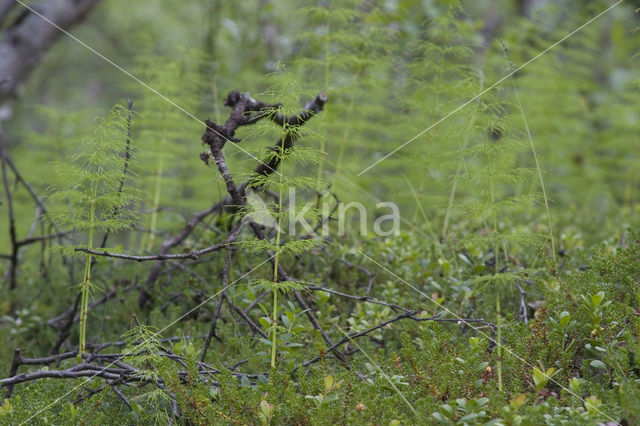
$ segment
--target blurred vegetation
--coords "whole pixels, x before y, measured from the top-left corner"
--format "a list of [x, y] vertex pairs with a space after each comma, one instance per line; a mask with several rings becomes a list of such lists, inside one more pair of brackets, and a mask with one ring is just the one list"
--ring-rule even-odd
[[[11, 104], [14, 117], [2, 123], [6, 152], [52, 214], [34, 219], [35, 200], [7, 169], [18, 238], [70, 231], [74, 233], [23, 246], [14, 286], [10, 284], [10, 256], [1, 257], [0, 370], [8, 378], [15, 347], [27, 358], [74, 350], [80, 337], [78, 324], [59, 342], [60, 317], [76, 300], [83, 274], [90, 267], [92, 287], [86, 337], [90, 350], [103, 343], [123, 341], [111, 351], [131, 354], [130, 362], [148, 382], [163, 384], [119, 386], [122, 398], [102, 378], [42, 379], [18, 385], [0, 407], [0, 424], [471, 424], [639, 424], [640, 392], [640, 229], [637, 210], [640, 199], [640, 47], [638, 2], [624, 1], [549, 50], [554, 44], [614, 4], [608, 1], [268, 0], [185, 2], [104, 0], [72, 33], [149, 86], [141, 85], [70, 38], [60, 38]], [[231, 90], [245, 91], [290, 115], [322, 90], [328, 97], [324, 110], [299, 129], [263, 122], [237, 131], [242, 143], [226, 143], [223, 155], [238, 185], [251, 177], [258, 159], [272, 154], [285, 164], [282, 173], [260, 181], [276, 201], [268, 206], [276, 217], [285, 217], [287, 188], [294, 186], [298, 203], [363, 202], [369, 219], [363, 234], [355, 210], [349, 210], [346, 233], [331, 219], [328, 241], [270, 234], [264, 241], [243, 230], [234, 249], [164, 263], [149, 304], [141, 307], [137, 300], [154, 264], [88, 255], [73, 249], [97, 246], [109, 230], [109, 252], [152, 256], [198, 212], [230, 195], [211, 157], [208, 168], [200, 158], [205, 118], [222, 125], [231, 111], [222, 102]], [[97, 154], [84, 139], [104, 144], [114, 135], [100, 135], [101, 123], [129, 99], [134, 104], [130, 139], [133, 161], [124, 186], [136, 199], [110, 195], [97, 219], [108, 223], [101, 228], [58, 188], [78, 191], [80, 169], [71, 169], [72, 160]], [[237, 222], [236, 212], [220, 211], [206, 219], [173, 253], [186, 253], [225, 241]], [[396, 202], [402, 216], [398, 235], [376, 236], [372, 223], [387, 212], [376, 203]], [[12, 252], [6, 186], [0, 204], [0, 255]], [[328, 342], [307, 319], [310, 311], [334, 342], [346, 339], [338, 354], [327, 352]], [[300, 129], [299, 150], [266, 150]], [[125, 225], [108, 215], [115, 207], [135, 210], [136, 220]], [[410, 308], [415, 314], [351, 338], [402, 313], [390, 305]], [[284, 284], [267, 259], [272, 253], [293, 279]], [[203, 357], [203, 338], [220, 312], [215, 335]], [[101, 149], [123, 151], [127, 121], [119, 122], [121, 140]], [[247, 326], [232, 304], [253, 318], [264, 336]], [[198, 360], [221, 371], [203, 379]], [[288, 290], [283, 299], [264, 297], [275, 289]], [[308, 312], [291, 293], [298, 290], [309, 306]], [[99, 181], [99, 172], [87, 170], [89, 182]], [[66, 369], [79, 362], [74, 356], [61, 363]], [[38, 371], [38, 366], [21, 366], [19, 373]], [[292, 256], [276, 254], [289, 244]], [[303, 291], [316, 285], [333, 291]], [[105, 158], [112, 167], [124, 158]]]

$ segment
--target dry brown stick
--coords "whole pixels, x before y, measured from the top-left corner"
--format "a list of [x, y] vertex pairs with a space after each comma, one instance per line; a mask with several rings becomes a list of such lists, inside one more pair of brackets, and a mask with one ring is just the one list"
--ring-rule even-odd
[[[207, 217], [220, 209], [222, 204], [216, 203], [208, 209], [202, 212], [195, 214], [190, 221], [186, 224], [182, 230], [171, 238], [165, 241], [161, 246], [159, 252], [160, 256], [166, 255], [172, 249], [186, 240], [191, 233], [198, 225], [202, 221]], [[147, 289], [151, 289], [161, 274], [162, 274], [163, 260], [157, 260], [154, 265], [145, 283], [144, 288], [141, 288], [138, 302], [140, 307], [142, 307], [149, 301], [151, 296]]]
[[[98, 377], [106, 380], [107, 386], [112, 387], [117, 394], [116, 385], [139, 382], [145, 384], [151, 384], [166, 391], [166, 387], [161, 378], [151, 381], [145, 379], [142, 371], [123, 361], [128, 358], [147, 355], [149, 352], [139, 353], [112, 353], [104, 354], [97, 352], [83, 354], [81, 363], [59, 370], [62, 361], [74, 359], [78, 354], [77, 350], [51, 356], [36, 358], [25, 358], [21, 356], [20, 351], [17, 347], [14, 351], [14, 357], [9, 377], [0, 380], [0, 387], [7, 387], [10, 395], [16, 384], [49, 378], [60, 379], [87, 377], [91, 378]], [[177, 372], [181, 381], [186, 382], [190, 380], [185, 357], [177, 355], [170, 350], [160, 348], [155, 355], [166, 358], [177, 363], [185, 369]], [[210, 380], [213, 375], [218, 374], [222, 371], [203, 362], [198, 362], [196, 368], [201, 379], [214, 386], [221, 386], [218, 382]], [[34, 372], [18, 374], [19, 367], [23, 365], [39, 366], [43, 367], [55, 364], [58, 369], [44, 368]], [[244, 377], [255, 380], [260, 374], [249, 374], [233, 372], [235, 368], [244, 361], [240, 362], [230, 368], [231, 374], [237, 377]], [[185, 337], [175, 337], [161, 341], [171, 341]], [[106, 346], [97, 346], [97, 351]]]
[[0, 158], [3, 184], [5, 191], [5, 196], [7, 201], [9, 234], [11, 246], [10, 261], [9, 268], [7, 272], [7, 276], [9, 281], [9, 291], [16, 289], [16, 279], [18, 264], [18, 257], [19, 247], [16, 233], [15, 220], [15, 215], [11, 190], [8, 178], [7, 169], [7, 153], [4, 139], [0, 128]]
[[245, 313], [249, 313], [254, 307], [258, 305], [261, 300], [268, 294], [271, 292], [267, 290], [267, 291], [262, 292], [248, 307], [243, 310]]
[[350, 299], [367, 303], [376, 304], [389, 307], [396, 311], [401, 311], [406, 312], [411, 311], [411, 309], [398, 305], [380, 300], [374, 299], [368, 296], [361, 296], [353, 295], [342, 292], [324, 287], [320, 286], [307, 286], [304, 290], [313, 291], [321, 291], [337, 295], [338, 296]]
[[[97, 394], [98, 394], [107, 388], [107, 384], [99, 388], [95, 389], [90, 388], [86, 386], [83, 386], [83, 390], [87, 391], [87, 394], [82, 396], [78, 398], [74, 401], [71, 404], [75, 406], [88, 399]], [[89, 417], [90, 418], [93, 412], [94, 411], [90, 412]], [[95, 410], [96, 406], [94, 406]]]
[[[87, 368], [80, 370], [40, 370], [35, 372], [19, 374], [10, 378], [2, 379], [0, 381], [0, 386], [10, 386], [21, 383], [47, 378], [69, 378], [74, 379], [84, 377], [99, 377], [107, 379], [116, 380], [122, 379], [122, 375], [117, 373], [112, 372], [102, 371], [102, 367], [96, 366], [92, 368]], [[127, 381], [140, 381], [144, 382], [145, 380], [140, 377], [130, 376]]]
[[[63, 36], [64, 32], [55, 27], [52, 23], [63, 30], [67, 30], [82, 21], [88, 13], [101, 0], [50, 0], [45, 2], [31, 3], [28, 10], [24, 5], [19, 5], [22, 12], [13, 23], [9, 24], [0, 36], [0, 52], [2, 52], [2, 61], [0, 61], [0, 76], [3, 81], [0, 85], [0, 103], [4, 102], [15, 95], [20, 84], [28, 78], [32, 71], [59, 37]], [[1, 20], [6, 15], [0, 15]], [[2, 13], [6, 13], [3, 8]]]
[[[32, 185], [26, 181], [15, 165], [9, 153], [5, 152], [5, 160], [7, 164], [12, 171], [15, 177], [27, 190], [34, 201], [41, 214], [47, 214], [48, 212], [41, 197], [39, 197]], [[55, 232], [49, 236], [56, 238], [61, 245], [64, 237], [72, 234], [76, 231], [61, 231], [54, 222], [49, 222]], [[19, 243], [23, 246], [38, 241], [43, 242], [41, 251], [44, 251], [44, 242], [51, 239], [47, 236], [43, 236], [41, 237], [27, 238], [20, 241]], [[61, 255], [62, 263], [67, 266], [70, 277], [73, 277], [73, 263], [65, 255]]]
[[[104, 303], [113, 298], [117, 295], [117, 286], [104, 293], [100, 298], [89, 304], [89, 310], [93, 309], [98, 306]], [[74, 311], [72, 306], [63, 313], [55, 317], [48, 320], [47, 323], [52, 326], [58, 328], [61, 321], [65, 321], [65, 325], [67, 319], [72, 311]], [[130, 285], [123, 288], [121, 292], [128, 292], [137, 288], [137, 285]], [[79, 316], [73, 316], [73, 321], [76, 322], [79, 320]]]
[[[42, 198], [38, 196], [34, 189], [32, 185], [27, 182], [23, 177], [13, 162], [11, 156], [6, 153], [6, 160], [7, 164], [12, 171], [17, 180], [25, 187], [35, 202], [40, 208], [43, 213], [48, 213], [42, 201]], [[60, 231], [56, 229], [56, 232], [59, 233]]]
[[[403, 319], [409, 319], [420, 322], [425, 321], [446, 322], [475, 323], [479, 323], [491, 327], [495, 334], [496, 326], [493, 324], [480, 319], [462, 318], [464, 319], [446, 318], [441, 318], [438, 314], [430, 317], [418, 317], [414, 316], [420, 311], [412, 310], [398, 315], [388, 320], [379, 323], [363, 331], [352, 333], [346, 336], [325, 350], [321, 355], [317, 356], [312, 359], [301, 364], [302, 367], [306, 367], [318, 361], [324, 357], [330, 352], [336, 351], [338, 347], [356, 338], [368, 335], [370, 333], [387, 325]], [[297, 370], [298, 366], [293, 371]]]
[[268, 336], [244, 311], [233, 303], [226, 293], [224, 296], [227, 302], [231, 307], [235, 311], [245, 320], [252, 330], [254, 332], [264, 338], [268, 338]]
[[[17, 374], [19, 367], [23, 364], [22, 360], [21, 351], [19, 348], [15, 348], [14, 351], [13, 359], [10, 370], [9, 375], [10, 378], [15, 376]], [[13, 384], [8, 386], [7, 393], [5, 398], [10, 398], [13, 392], [14, 386]]]
[[70, 335], [70, 330], [75, 321], [75, 318], [79, 304], [81, 296], [81, 292], [78, 292], [72, 308], [70, 311], [65, 312], [67, 320], [62, 326], [59, 331], [59, 337], [49, 353], [53, 354], [57, 354], [59, 350], [62, 345]]
[[[220, 148], [225, 144], [225, 139], [218, 135], [210, 132], [209, 128], [215, 123], [207, 122], [207, 132], [203, 136], [203, 140], [209, 144], [211, 153], [220, 173], [223, 178], [228, 192], [237, 206], [244, 208], [245, 201], [234, 181], [228, 168], [223, 154]], [[308, 305], [298, 291], [294, 291], [293, 294], [314, 328], [320, 332], [323, 338], [330, 346], [334, 343], [321, 326]], [[261, 227], [254, 222], [249, 222], [256, 237], [260, 240], [264, 240], [265, 236]], [[282, 266], [278, 265], [277, 275], [279, 280], [286, 281], [293, 281], [288, 275]], [[275, 266], [274, 257], [273, 253], [267, 252], [270, 262]], [[241, 316], [244, 312], [240, 310]], [[336, 351], [337, 356], [340, 354]]]
[[102, 250], [95, 250], [83, 248], [76, 248], [75, 251], [83, 252], [97, 256], [109, 257], [117, 259], [128, 260], [140, 262], [159, 260], [193, 259], [198, 259], [201, 255], [219, 251], [235, 241], [235, 238], [230, 238], [229, 240], [219, 243], [213, 245], [203, 249], [193, 251], [188, 253], [176, 254], [162, 254], [145, 256], [124, 254], [120, 253], [114, 253]]
[[59, 239], [59, 238], [74, 234], [77, 232], [75, 231], [65, 231], [57, 233], [25, 238], [18, 241], [15, 243], [20, 247], [34, 243], [54, 239]]
[[108, 381], [110, 387], [119, 399], [125, 403], [130, 410], [134, 408], [132, 406], [131, 404], [128, 400], [120, 391], [117, 387], [117, 383], [113, 382], [109, 383]]
[[3, 22], [13, 8], [19, 4], [14, 0], [3, 0], [0, 4], [0, 25], [4, 23]]
[[243, 221], [238, 221], [227, 237], [227, 240], [202, 249], [192, 251], [188, 253], [174, 254], [163, 254], [164, 250], [160, 249], [160, 254], [145, 256], [114, 253], [102, 250], [91, 250], [84, 248], [78, 248], [74, 250], [98, 256], [110, 257], [118, 259], [128, 260], [140, 262], [156, 260], [156, 261], [165, 260], [188, 259], [197, 259], [199, 256], [210, 253], [215, 252], [228, 247], [236, 241], [244, 223]]
[[217, 322], [221, 312], [223, 302], [226, 298], [226, 291], [229, 281], [229, 273], [231, 261], [232, 249], [228, 247], [225, 261], [225, 265], [222, 274], [222, 284], [221, 282], [223, 296], [220, 299], [213, 317], [211, 323], [210, 329], [204, 341], [202, 350], [201, 361], [204, 362], [210, 345], [211, 340], [214, 336], [217, 340], [222, 341], [216, 334]]
[[[329, 353], [335, 351], [340, 346], [356, 338], [364, 336], [376, 330], [394, 322], [398, 321], [402, 319], [410, 318], [419, 311], [408, 311], [395, 317], [385, 321], [379, 323], [372, 327], [360, 332], [352, 333], [347, 337], [346, 336], [328, 348], [320, 355], [312, 359], [301, 364], [302, 367], [306, 367], [319, 360], [326, 356]], [[298, 368], [298, 366], [294, 371]]]
[[[262, 103], [254, 99], [248, 94], [241, 94], [237, 91], [231, 91], [225, 100], [225, 105], [232, 107], [233, 111], [224, 126], [218, 126], [207, 119], [207, 134], [212, 135], [208, 139], [220, 139], [220, 149], [227, 140], [238, 141], [233, 135], [239, 126], [253, 124], [258, 120], [266, 117], [264, 111], [274, 106]], [[206, 211], [196, 214], [180, 232], [170, 239], [165, 241], [160, 248], [159, 255], [165, 255], [172, 249], [180, 244], [189, 236], [202, 220], [215, 212], [222, 211], [227, 207], [237, 207], [230, 195], [222, 200], [215, 203]], [[296, 116], [289, 117], [277, 116], [279, 120], [285, 119], [303, 124], [315, 114], [321, 111], [327, 99], [326, 93], [319, 93], [314, 99], [305, 105], [305, 109]], [[140, 293], [138, 304], [142, 308], [151, 299], [150, 291], [161, 274], [163, 260], [157, 260], [152, 269]], [[254, 170], [254, 175], [261, 175], [265, 176], [275, 172], [279, 163], [278, 159], [265, 163], [260, 163]], [[246, 182], [238, 188], [243, 195], [250, 182]], [[295, 138], [287, 139], [286, 143], [291, 147]], [[200, 157], [208, 162], [209, 154], [204, 154]], [[253, 116], [246, 114], [253, 111]]]

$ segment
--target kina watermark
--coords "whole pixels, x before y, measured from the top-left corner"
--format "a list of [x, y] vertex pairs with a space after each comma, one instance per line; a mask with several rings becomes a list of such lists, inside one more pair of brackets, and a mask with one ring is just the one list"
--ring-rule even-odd
[[[372, 214], [365, 204], [358, 201], [343, 203], [329, 196], [328, 192], [324, 191], [317, 201], [309, 201], [300, 205], [296, 201], [296, 188], [289, 188], [287, 200], [283, 200], [281, 211], [279, 204], [267, 203], [258, 192], [248, 189], [246, 194], [247, 208], [247, 219], [265, 227], [274, 229], [292, 236], [303, 234], [314, 236], [329, 237], [333, 231], [339, 236], [345, 236], [348, 228], [353, 230], [357, 229], [361, 236], [373, 234], [380, 237], [395, 236], [400, 235], [400, 209], [396, 203], [388, 201], [376, 203]], [[357, 220], [357, 226], [354, 225]]]

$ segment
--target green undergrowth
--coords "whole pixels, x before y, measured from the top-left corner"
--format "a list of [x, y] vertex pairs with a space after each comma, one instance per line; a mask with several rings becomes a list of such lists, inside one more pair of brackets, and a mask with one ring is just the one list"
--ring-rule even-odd
[[[11, 170], [1, 192], [0, 278], [9, 271], [13, 241], [7, 237], [7, 187], [12, 197], [18, 238], [46, 236], [21, 250], [15, 288], [0, 287], [0, 377], [8, 377], [16, 347], [26, 359], [48, 355], [59, 337], [60, 317], [79, 297], [80, 324], [71, 326], [59, 352], [80, 348], [90, 354], [98, 344], [102, 354], [125, 353], [124, 362], [136, 369], [129, 383], [109, 383], [98, 377], [40, 379], [18, 384], [0, 406], [0, 425], [59, 424], [443, 425], [640, 424], [640, 257], [638, 124], [640, 120], [637, 16], [627, 2], [586, 26], [582, 25], [611, 4], [605, 1], [536, 2], [530, 17], [505, 0], [488, 9], [486, 1], [369, 0], [197, 2], [191, 5], [113, 0], [102, 5], [100, 20], [84, 28], [98, 51], [123, 53], [116, 61], [149, 85], [143, 86], [111, 69], [73, 69], [62, 81], [58, 71], [86, 64], [59, 44], [19, 95], [13, 118], [2, 123], [8, 154], [48, 210], [47, 221], [34, 220], [34, 197]], [[236, 187], [247, 181], [247, 208], [220, 210], [206, 217], [170, 254], [184, 254], [223, 242], [222, 250], [186, 258], [164, 260], [156, 280], [148, 281], [155, 262], [134, 262], [86, 253], [101, 246], [117, 254], [155, 255], [200, 212], [228, 196], [232, 184], [220, 177], [211, 141], [201, 145], [205, 117], [223, 127], [235, 98], [231, 92], [270, 103], [257, 114], [262, 120], [238, 128], [221, 150]], [[378, 232], [370, 226], [388, 212], [376, 204], [393, 201], [401, 213], [399, 232]], [[294, 116], [315, 96], [327, 102], [304, 126], [278, 119], [278, 114]], [[323, 238], [292, 222], [289, 212], [306, 208], [303, 219], [323, 232], [322, 208], [335, 209]], [[254, 174], [258, 159], [278, 163], [278, 173]], [[247, 223], [230, 244], [226, 241], [239, 219], [261, 222], [254, 228]], [[45, 369], [70, 369], [82, 362], [74, 355]], [[339, 206], [359, 202], [339, 225]], [[207, 352], [203, 349], [214, 318], [218, 320]], [[21, 365], [18, 373], [36, 373], [42, 366]], [[129, 101], [107, 113], [106, 105], [129, 97]], [[137, 302], [142, 288], [149, 296], [144, 307]], [[96, 127], [95, 114], [109, 117]]]
[[[385, 241], [372, 240], [361, 248], [375, 259], [386, 259], [386, 266], [422, 293], [380, 270], [375, 276], [372, 297], [420, 309], [418, 316], [454, 320], [444, 322], [400, 320], [344, 347], [355, 351], [346, 365], [329, 355], [320, 336], [309, 327], [299, 307], [285, 301], [279, 308], [281, 327], [289, 329], [278, 335], [278, 370], [269, 369], [271, 356], [268, 344], [241, 335], [242, 324], [230, 320], [218, 325], [221, 342], [214, 342], [205, 362], [220, 367], [247, 360], [232, 373], [228, 368], [204, 381], [194, 373], [201, 354], [202, 340], [196, 337], [207, 332], [208, 318], [205, 312], [162, 332], [164, 336], [183, 336], [168, 346], [175, 354], [186, 357], [184, 367], [153, 354], [161, 348], [156, 330], [132, 324], [124, 351], [147, 355], [131, 360], [145, 377], [162, 377], [167, 390], [131, 387], [122, 389], [134, 407], [130, 411], [108, 387], [79, 403], [73, 404], [88, 389], [97, 389], [103, 385], [101, 379], [45, 380], [16, 387], [15, 395], [4, 403], [0, 412], [1, 424], [17, 424], [43, 408], [34, 420], [39, 424], [98, 424], [105, 422], [148, 424], [171, 422], [172, 412], [169, 394], [175, 394], [182, 422], [197, 424], [479, 424], [525, 424], [592, 423], [624, 419], [632, 424], [638, 421], [640, 354], [637, 319], [640, 233], [632, 228], [615, 244], [603, 244], [588, 250], [570, 249], [564, 252], [557, 274], [542, 271], [531, 275], [525, 285], [528, 323], [522, 322], [518, 312], [520, 296], [514, 285], [502, 291], [503, 392], [497, 389], [495, 333], [484, 324], [455, 321], [457, 315], [495, 322], [494, 295], [477, 286], [477, 276], [488, 273], [482, 255], [459, 252], [457, 266], [407, 233]], [[387, 307], [358, 302], [353, 310], [345, 299], [319, 292], [312, 297], [315, 313], [334, 339], [342, 337], [330, 324], [347, 321], [350, 331], [363, 330], [393, 315]], [[314, 252], [302, 257], [315, 282], [330, 282], [343, 291], [357, 293], [363, 289], [356, 272]], [[29, 321], [9, 323], [1, 330], [2, 338], [32, 348], [23, 355], [34, 353], [56, 337], [39, 327], [33, 316]], [[89, 320], [90, 330], [101, 330], [103, 340], [123, 338], [110, 323], [126, 323], [125, 305], [99, 309]], [[164, 309], [156, 308], [139, 322], [161, 324], [182, 314], [186, 303]], [[240, 307], [247, 307], [255, 296], [250, 286], [230, 288], [230, 295]], [[348, 249], [337, 243], [329, 247], [332, 255], [351, 257]], [[539, 253], [525, 253], [520, 262], [538, 259]], [[307, 368], [300, 363], [317, 356], [321, 359]], [[2, 360], [11, 360], [10, 348], [4, 345]], [[264, 318], [269, 318], [268, 302], [264, 302]], [[271, 326], [269, 320], [264, 322], [266, 333]]]

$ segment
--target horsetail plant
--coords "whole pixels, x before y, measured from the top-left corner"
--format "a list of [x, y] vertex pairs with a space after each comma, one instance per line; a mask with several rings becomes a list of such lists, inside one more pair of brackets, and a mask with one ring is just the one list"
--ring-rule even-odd
[[[132, 102], [127, 107], [115, 104], [106, 120], [97, 125], [92, 135], [83, 139], [81, 150], [70, 158], [71, 162], [58, 165], [58, 172], [62, 185], [56, 189], [51, 198], [67, 205], [66, 209], [58, 208], [49, 215], [49, 220], [59, 225], [72, 226], [77, 232], [86, 231], [86, 243], [81, 245], [61, 247], [70, 254], [83, 253], [85, 263], [84, 267], [83, 280], [80, 285], [79, 356], [86, 351], [86, 338], [89, 298], [95, 286], [91, 279], [91, 270], [94, 259], [91, 253], [95, 248], [104, 248], [108, 233], [130, 228], [134, 218], [133, 211], [127, 207], [136, 202], [136, 193], [124, 184], [132, 174], [130, 140], [132, 116]], [[94, 245], [99, 232], [103, 233], [103, 243], [96, 247]]]
[[513, 283], [523, 279], [525, 275], [533, 272], [533, 268], [510, 270], [510, 251], [523, 246], [540, 244], [541, 236], [536, 233], [505, 229], [505, 224], [509, 219], [522, 211], [540, 198], [538, 193], [524, 194], [516, 194], [513, 187], [529, 180], [529, 172], [516, 164], [517, 155], [526, 150], [526, 145], [520, 140], [518, 132], [508, 124], [514, 107], [502, 98], [500, 93], [486, 93], [476, 114], [472, 137], [475, 143], [469, 144], [463, 151], [466, 173], [459, 175], [459, 181], [476, 187], [475, 196], [466, 203], [465, 209], [468, 215], [479, 219], [479, 234], [465, 237], [465, 245], [484, 247], [486, 254], [484, 258], [483, 273], [473, 278], [474, 282], [481, 286], [493, 286], [495, 297], [496, 337], [496, 370], [498, 389], [501, 393], [504, 389], [503, 378], [503, 356], [502, 344], [504, 319], [501, 302], [505, 288], [513, 288]]
[[[140, 186], [148, 194], [143, 201], [150, 215], [142, 219], [151, 231], [142, 235], [139, 247], [140, 251], [152, 252], [156, 244], [157, 231], [169, 223], [161, 211], [162, 206], [184, 193], [193, 193], [200, 186], [189, 171], [189, 166], [179, 162], [189, 143], [183, 136], [192, 132], [197, 132], [199, 124], [196, 120], [184, 120], [184, 113], [151, 91], [141, 90], [137, 84], [130, 89], [139, 92], [140, 101], [139, 110], [144, 112], [136, 121], [136, 136], [145, 149], [140, 152], [140, 162], [149, 166], [149, 172], [142, 175], [140, 179]], [[179, 59], [168, 61], [159, 61], [156, 55], [141, 55], [137, 60], [140, 76], [153, 87], [162, 87], [164, 95], [188, 111], [197, 112], [204, 88], [201, 83], [202, 79], [198, 72], [201, 57], [193, 51], [183, 51]]]
[[[297, 138], [303, 131], [307, 134], [309, 129], [275, 118], [279, 115], [289, 116], [299, 114], [300, 89], [294, 79], [281, 64], [279, 71], [269, 76], [276, 82], [265, 94], [284, 101], [265, 112], [272, 117], [272, 121], [279, 124], [278, 133], [279, 146], [263, 153], [264, 161], [269, 164], [276, 159], [280, 165], [280, 170], [277, 176], [254, 175], [251, 179], [252, 187], [266, 189], [270, 187], [275, 188], [278, 195], [276, 203], [266, 207], [267, 214], [272, 217], [275, 228], [264, 240], [252, 239], [242, 244], [251, 251], [272, 253], [273, 265], [273, 280], [257, 280], [255, 284], [271, 291], [273, 295], [273, 304], [271, 316], [268, 321], [271, 327], [270, 334], [270, 343], [271, 347], [270, 360], [271, 369], [276, 367], [279, 301], [278, 292], [288, 293], [304, 289], [305, 285], [302, 281], [281, 280], [280, 269], [283, 254], [297, 256], [323, 243], [316, 239], [295, 239], [295, 231], [291, 234], [292, 226], [295, 230], [295, 223], [285, 227], [285, 222], [290, 212], [284, 207], [284, 199], [288, 191], [290, 208], [295, 201], [295, 191], [300, 190], [317, 188], [318, 180], [310, 177], [298, 176], [286, 176], [295, 161], [306, 163], [316, 163], [319, 156], [316, 151], [301, 147], [287, 147], [286, 141], [291, 138]], [[313, 223], [318, 222], [319, 214], [317, 209], [304, 208], [307, 210], [305, 217]], [[292, 239], [285, 241], [284, 229], [289, 229]], [[264, 125], [254, 126], [258, 134], [265, 130]], [[249, 215], [259, 213], [248, 211]], [[262, 215], [266, 212], [258, 212]]]

